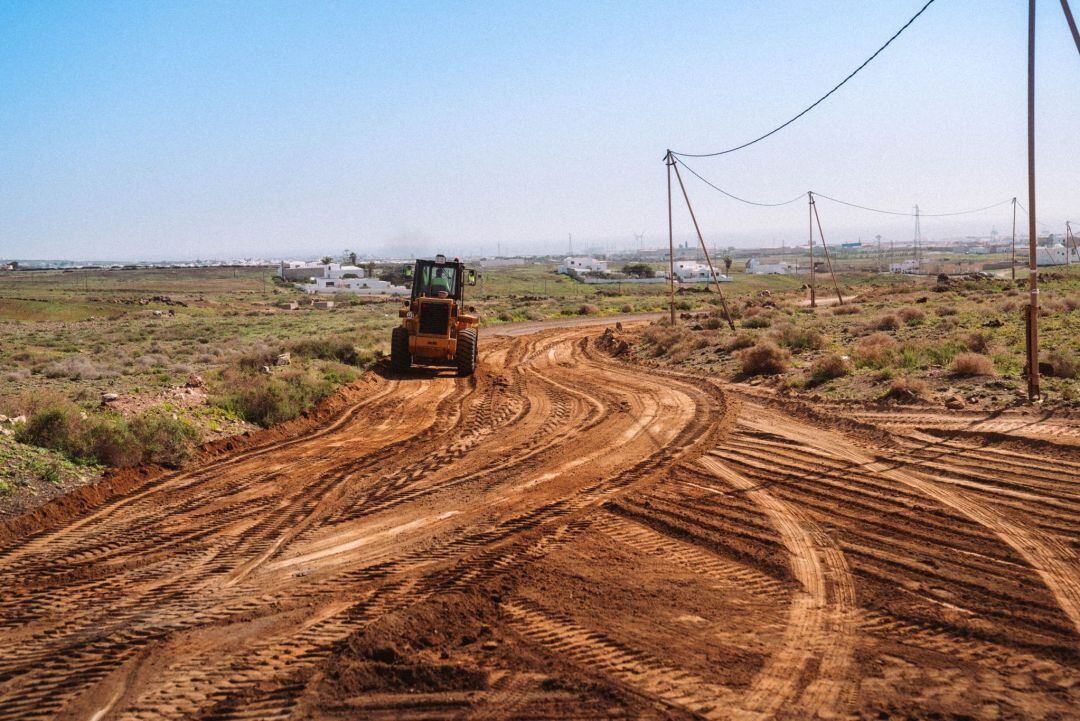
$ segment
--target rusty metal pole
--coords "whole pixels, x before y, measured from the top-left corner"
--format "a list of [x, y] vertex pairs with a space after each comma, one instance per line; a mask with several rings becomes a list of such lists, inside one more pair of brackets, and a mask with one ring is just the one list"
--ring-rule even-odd
[[1030, 268], [1029, 283], [1029, 319], [1027, 340], [1028, 392], [1029, 400], [1034, 401], [1040, 397], [1040, 387], [1038, 353], [1038, 300], [1039, 296], [1037, 262], [1036, 189], [1035, 164], [1035, 26], [1036, 4], [1035, 0], [1029, 0], [1027, 101], [1028, 127], [1028, 166], [1029, 264]]
[[1014, 282], [1016, 278], [1016, 218], [1017, 200], [1014, 196], [1012, 200], [1013, 211], [1012, 232], [1011, 259], [1011, 277]]
[[836, 280], [826, 242], [824, 238], [819, 216], [818, 212], [816, 208], [816, 202], [812, 205], [814, 217], [816, 221], [820, 237], [823, 247], [829, 271], [837, 296], [839, 305], [843, 305], [844, 301]]
[[669, 149], [664, 160], [667, 166], [668, 215], [669, 227], [669, 279], [670, 301], [670, 322], [673, 327], [676, 323], [675, 310], [674, 267], [673, 236], [671, 171], [674, 161]]
[[808, 191], [809, 205], [809, 251], [810, 273], [810, 308], [816, 308], [816, 296], [813, 239], [813, 221], [814, 200], [812, 191]]
[[725, 297], [721, 288], [710, 259], [694, 212], [677, 166], [674, 166], [676, 177], [678, 181], [693, 222], [694, 227], [712, 275], [724, 312], [728, 324], [733, 333], [736, 329], [733, 320], [728, 308]]

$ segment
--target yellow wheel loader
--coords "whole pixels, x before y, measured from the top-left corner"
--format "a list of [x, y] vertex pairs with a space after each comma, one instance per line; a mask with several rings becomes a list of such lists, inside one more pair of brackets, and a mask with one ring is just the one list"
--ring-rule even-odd
[[464, 285], [476, 285], [476, 270], [467, 270], [457, 258], [449, 261], [441, 254], [433, 260], [416, 260], [414, 268], [405, 268], [405, 277], [412, 276], [412, 296], [398, 312], [403, 322], [392, 331], [391, 348], [391, 367], [398, 372], [405, 372], [414, 364], [456, 367], [459, 376], [469, 376], [474, 373], [477, 361], [479, 320], [477, 316], [464, 313], [461, 306]]

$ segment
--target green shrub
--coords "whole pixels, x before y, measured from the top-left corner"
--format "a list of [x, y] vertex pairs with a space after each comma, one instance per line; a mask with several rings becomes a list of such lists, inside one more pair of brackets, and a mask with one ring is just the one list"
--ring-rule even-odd
[[93, 420], [86, 425], [82, 432], [80, 457], [91, 457], [105, 465], [116, 467], [128, 467], [138, 465], [145, 457], [139, 442], [128, 424], [120, 416], [111, 414]]
[[322, 399], [330, 395], [335, 387], [333, 381], [304, 370], [290, 370], [279, 374], [243, 373], [233, 372], [224, 374], [220, 390], [212, 395], [210, 400], [215, 405], [233, 413], [250, 422], [266, 427], [295, 418]]
[[288, 347], [289, 351], [299, 357], [335, 361], [349, 365], [363, 365], [362, 358], [355, 345], [349, 340], [343, 338], [327, 337], [301, 340], [290, 343]]
[[76, 456], [80, 455], [82, 442], [80, 437], [82, 420], [78, 410], [74, 405], [68, 403], [45, 407], [34, 412], [17, 432], [17, 440], [28, 444], [59, 451]]
[[130, 431], [141, 451], [141, 461], [157, 463], [172, 467], [178, 466], [189, 457], [192, 450], [200, 441], [200, 435], [198, 429], [188, 421], [161, 410], [156, 410], [142, 414], [133, 419], [130, 424]]

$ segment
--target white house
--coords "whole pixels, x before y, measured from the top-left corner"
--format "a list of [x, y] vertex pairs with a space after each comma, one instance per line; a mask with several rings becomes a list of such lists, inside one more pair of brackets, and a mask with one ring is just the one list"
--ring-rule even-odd
[[590, 257], [577, 257], [569, 256], [565, 258], [563, 263], [557, 267], [556, 272], [561, 274], [570, 275], [589, 272], [595, 272], [606, 273], [608, 270], [608, 262]]
[[1049, 266], [1060, 266], [1068, 264], [1074, 264], [1080, 262], [1080, 253], [1076, 247], [1070, 247], [1067, 256], [1065, 245], [1056, 245], [1048, 247], [1037, 247], [1036, 252], [1037, 265], [1040, 267]]
[[891, 263], [889, 267], [891, 273], [916, 273], [921, 267], [921, 262], [914, 259], [908, 259], [901, 262], [895, 263]]
[[395, 286], [386, 281], [366, 277], [365, 271], [360, 267], [335, 263], [320, 264], [312, 268], [313, 273], [308, 282], [295, 284], [307, 293], [347, 293], [363, 295], [389, 294], [394, 295], [407, 295], [410, 291], [403, 286]]
[[[679, 261], [674, 264], [674, 272], [676, 277], [679, 281], [684, 283], [703, 282], [711, 282], [712, 280], [707, 264], [691, 261]], [[732, 278], [720, 273], [716, 273], [716, 279], [720, 282], [732, 282]]]
[[794, 274], [795, 270], [794, 266], [784, 261], [769, 264], [763, 263], [755, 258], [750, 258], [746, 264], [746, 272], [750, 274], [779, 274], [783, 275]]

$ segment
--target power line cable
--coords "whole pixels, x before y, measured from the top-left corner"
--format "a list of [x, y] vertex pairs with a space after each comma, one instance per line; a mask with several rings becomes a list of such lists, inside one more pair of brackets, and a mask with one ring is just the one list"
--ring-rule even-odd
[[726, 196], [732, 199], [746, 204], [763, 207], [777, 207], [787, 205], [803, 198], [807, 195], [805, 192], [790, 200], [777, 203], [768, 203], [748, 200], [735, 195], [721, 188], [705, 178], [679, 158], [675, 157], [675, 161], [708, 186]]
[[875, 52], [839, 83], [808, 107], [787, 121], [759, 137], [735, 147], [726, 150], [710, 153], [696, 154], [671, 151], [673, 155], [688, 157], [713, 157], [730, 153], [743, 149], [763, 140], [778, 132], [796, 121], [820, 104], [850, 80], [880, 54], [916, 20], [936, 0], [929, 0], [922, 8]]
[[[871, 212], [892, 215], [911, 217], [915, 217], [916, 213], [886, 210], [865, 206], [834, 198], [814, 191], [815, 198], [825, 199], [833, 202]], [[932, 213], [918, 212], [919, 217], [942, 217], [953, 216], [976, 213], [995, 208], [1012, 202], [1012, 198], [983, 207], [968, 210], [940, 213]]]

